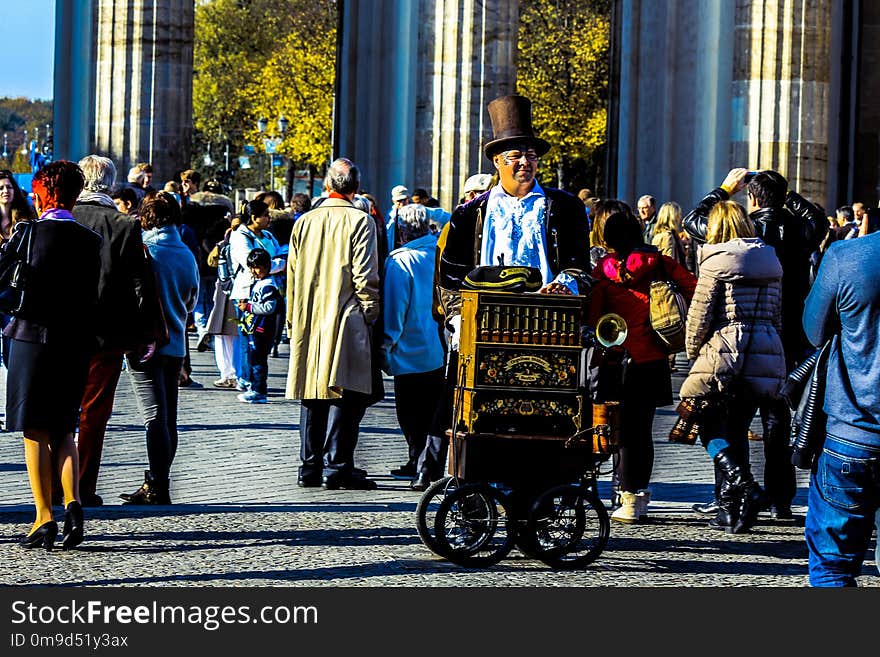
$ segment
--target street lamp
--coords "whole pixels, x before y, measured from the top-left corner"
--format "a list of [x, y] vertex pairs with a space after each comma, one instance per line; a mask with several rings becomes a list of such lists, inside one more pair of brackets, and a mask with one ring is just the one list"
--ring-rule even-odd
[[[289, 125], [289, 121], [282, 112], [279, 118], [277, 124], [282, 142]], [[272, 168], [272, 188], [274, 191], [274, 153], [270, 160], [270, 165]], [[283, 162], [283, 155], [282, 157], [282, 164]]]
[[3, 149], [2, 156], [4, 160], [8, 158], [8, 152], [7, 148], [8, 144], [8, 140], [7, 133], [3, 133]]
[[[268, 119], [264, 117], [260, 117], [257, 122], [257, 129], [261, 135], [265, 133], [267, 129], [268, 125]], [[263, 159], [265, 158], [260, 158], [260, 170], [259, 174], [260, 180], [260, 189], [263, 190]], [[264, 143], [264, 154], [265, 152], [265, 141]]]

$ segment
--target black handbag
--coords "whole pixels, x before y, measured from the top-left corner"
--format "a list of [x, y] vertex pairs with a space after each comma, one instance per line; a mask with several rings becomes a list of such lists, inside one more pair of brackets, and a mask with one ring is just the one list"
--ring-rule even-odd
[[792, 411], [791, 430], [789, 444], [792, 451], [792, 462], [798, 469], [811, 469], [822, 449], [826, 435], [827, 417], [823, 408], [825, 393], [828, 357], [834, 341], [835, 337], [828, 341], [789, 374], [780, 391], [780, 395], [784, 398]]
[[31, 221], [22, 221], [15, 224], [12, 237], [0, 247], [0, 313], [15, 315], [21, 310], [24, 300], [27, 278], [31, 256], [33, 227]]

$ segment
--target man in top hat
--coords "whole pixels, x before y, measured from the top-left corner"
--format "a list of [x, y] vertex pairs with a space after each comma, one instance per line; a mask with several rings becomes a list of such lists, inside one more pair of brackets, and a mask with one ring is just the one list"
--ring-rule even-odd
[[457, 329], [462, 281], [474, 267], [498, 264], [535, 267], [540, 270], [544, 284], [542, 293], [575, 294], [588, 282], [589, 254], [588, 222], [585, 206], [576, 196], [561, 190], [542, 187], [536, 179], [538, 161], [551, 147], [548, 142], [534, 135], [531, 118], [531, 102], [527, 97], [512, 95], [494, 99], [488, 106], [494, 137], [484, 148], [485, 155], [493, 162], [499, 177], [499, 183], [456, 208], [449, 222], [445, 246], [440, 253], [439, 274], [440, 301], [446, 326], [451, 332], [446, 385], [443, 402], [439, 404], [426, 444], [417, 464], [417, 474], [411, 485], [414, 490], [425, 490], [431, 481], [441, 477], [447, 442], [445, 431], [449, 426], [457, 365]]
[[505, 264], [536, 267], [541, 271], [545, 285], [542, 291], [556, 293], [577, 293], [579, 280], [589, 271], [589, 244], [587, 215], [583, 204], [575, 195], [553, 188], [543, 188], [536, 179], [538, 159], [549, 151], [551, 144], [533, 134], [530, 99], [512, 94], [495, 99], [488, 106], [494, 137], [483, 149], [498, 172], [499, 184], [457, 208], [450, 219], [449, 233], [440, 263], [441, 297], [449, 317], [458, 305], [462, 279], [476, 266]]

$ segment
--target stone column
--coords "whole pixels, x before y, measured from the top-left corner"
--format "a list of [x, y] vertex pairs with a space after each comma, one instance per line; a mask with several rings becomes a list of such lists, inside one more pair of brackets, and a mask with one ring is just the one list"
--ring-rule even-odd
[[442, 207], [452, 210], [461, 196], [464, 183], [471, 174], [493, 171], [492, 163], [482, 154], [482, 145], [493, 137], [486, 105], [497, 96], [515, 93], [516, 79], [515, 63], [519, 22], [518, 3], [514, 0], [438, 0], [423, 4], [435, 4], [434, 39], [423, 39], [425, 47], [419, 77], [432, 84], [420, 86], [419, 111], [416, 128], [416, 179], [440, 201]]
[[154, 168], [154, 186], [159, 187], [177, 171], [189, 167], [192, 124], [192, 97], [194, 10], [194, 0], [95, 0], [95, 115], [94, 150], [112, 158], [118, 167], [118, 180], [124, 180], [129, 168], [138, 162], [150, 162]]
[[830, 82], [832, 67], [832, 0], [738, 0], [736, 8], [732, 103], [733, 133], [731, 143], [731, 164], [756, 169], [774, 169], [786, 176], [791, 187], [809, 199], [827, 206], [829, 194], [828, 186]]
[[730, 93], [733, 41], [732, 25], [734, 12], [733, 0], [665, 0], [617, 0], [614, 42], [618, 66], [616, 80], [612, 79], [611, 133], [609, 147], [611, 157], [609, 193], [635, 206], [638, 197], [647, 194], [654, 196], [658, 202], [677, 201], [686, 213], [706, 192], [719, 184], [728, 167], [730, 128]]
[[54, 158], [77, 161], [89, 153], [92, 140], [94, 86], [93, 39], [93, 0], [83, 0], [75, 3], [57, 1], [55, 9], [54, 101], [53, 106], [54, 123], [53, 140]]
[[516, 39], [518, 28], [518, 4], [516, 0], [374, 0], [368, 3], [350, 1], [343, 4], [341, 52], [338, 67], [334, 153], [352, 158], [364, 171], [364, 188], [374, 194], [384, 214], [390, 206], [390, 188], [401, 183], [410, 188], [426, 187], [449, 211], [455, 206], [466, 178], [474, 172], [491, 170], [491, 164], [481, 155], [481, 143], [492, 136], [486, 105], [493, 97], [514, 92]]

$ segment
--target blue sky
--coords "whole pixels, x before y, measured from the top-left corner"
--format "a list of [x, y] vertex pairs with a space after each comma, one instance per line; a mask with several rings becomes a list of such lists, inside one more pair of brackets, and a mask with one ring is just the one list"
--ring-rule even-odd
[[0, 96], [23, 96], [28, 98], [51, 99], [53, 94], [55, 0], [0, 0], [0, 18], [2, 22], [2, 37], [0, 41], [0, 60], [7, 63], [0, 78]]

